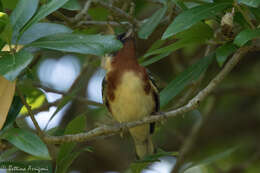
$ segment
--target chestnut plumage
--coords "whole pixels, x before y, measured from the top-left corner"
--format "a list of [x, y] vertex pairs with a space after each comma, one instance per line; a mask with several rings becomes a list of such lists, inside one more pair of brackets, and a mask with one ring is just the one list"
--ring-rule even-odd
[[[150, 78], [145, 68], [139, 65], [137, 59], [134, 39], [131, 36], [127, 37], [124, 35], [119, 35], [118, 38], [123, 44], [123, 48], [118, 51], [113, 57], [107, 57], [107, 58], [103, 65], [107, 71], [107, 72], [102, 84], [103, 88], [102, 89], [103, 101], [106, 106], [114, 118], [119, 122], [127, 122], [139, 120], [156, 112], [158, 112], [159, 106], [158, 90], [154, 82]], [[130, 133], [133, 138], [135, 143], [136, 153], [139, 158], [143, 158], [145, 155], [154, 153], [154, 149], [151, 138], [151, 134], [154, 130], [154, 123], [134, 127], [129, 129]]]

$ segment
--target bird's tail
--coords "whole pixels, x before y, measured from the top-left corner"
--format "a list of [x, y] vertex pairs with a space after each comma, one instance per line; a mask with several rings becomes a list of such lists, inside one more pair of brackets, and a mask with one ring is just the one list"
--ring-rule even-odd
[[141, 159], [145, 156], [154, 153], [154, 148], [151, 137], [150, 132], [150, 130], [149, 125], [145, 125], [136, 127], [130, 129], [130, 132], [134, 140], [136, 152], [138, 158]]

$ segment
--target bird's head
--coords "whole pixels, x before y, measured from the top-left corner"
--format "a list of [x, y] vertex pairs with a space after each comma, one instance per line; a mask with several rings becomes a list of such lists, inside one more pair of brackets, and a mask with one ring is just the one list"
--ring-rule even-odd
[[127, 60], [132, 59], [135, 61], [136, 61], [135, 43], [134, 36], [133, 37], [133, 33], [131, 30], [127, 32], [117, 35], [117, 39], [122, 42], [123, 46], [120, 50], [112, 54], [108, 54], [103, 57], [102, 56], [101, 67], [108, 71], [112, 70], [111, 69], [111, 62], [114, 61], [123, 61], [127, 59]]

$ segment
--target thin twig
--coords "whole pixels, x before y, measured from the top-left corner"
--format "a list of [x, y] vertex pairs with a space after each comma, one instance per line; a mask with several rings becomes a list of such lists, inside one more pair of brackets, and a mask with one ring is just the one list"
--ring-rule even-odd
[[145, 117], [144, 119], [132, 122], [117, 124], [119, 125], [98, 127], [94, 129], [84, 133], [74, 134], [74, 135], [52, 136], [45, 136], [45, 140], [49, 142], [50, 143], [60, 143], [76, 141], [89, 141], [98, 136], [103, 136], [120, 133], [121, 132], [125, 129], [126, 129], [153, 122], [165, 120], [166, 118], [173, 117], [177, 116], [195, 109], [199, 106], [200, 102], [206, 98], [218, 85], [226, 76], [233, 68], [239, 61], [243, 56], [243, 55], [249, 51], [252, 47], [242, 47], [237, 51], [227, 63], [225, 66], [214, 79], [212, 79], [210, 83], [192, 99], [185, 105], [177, 109], [167, 112], [166, 111], [163, 115], [161, 114], [153, 115], [149, 117]]
[[255, 27], [251, 21], [250, 18], [247, 13], [246, 14], [237, 2], [236, 0], [234, 3], [234, 5], [243, 16], [244, 18], [253, 30], [254, 28], [255, 30]]
[[74, 18], [74, 19], [76, 22], [81, 20], [85, 15], [87, 15], [88, 10], [91, 5], [92, 1], [93, 0], [90, 0], [86, 1], [86, 2], [83, 8]]
[[33, 113], [32, 112], [31, 107], [26, 101], [23, 95], [19, 89], [18, 87], [17, 90], [18, 94], [21, 99], [22, 102], [26, 108], [31, 119], [34, 125], [39, 136], [47, 145], [47, 147], [52, 158], [55, 159], [55, 152], [52, 145], [51, 145], [47, 143], [46, 142], [44, 137], [45, 135], [41, 129], [36, 119], [35, 118]]
[[99, 4], [104, 7], [108, 9], [118, 15], [123, 17], [133, 24], [133, 25], [138, 27], [140, 25], [138, 20], [134, 18], [130, 15], [124, 11], [119, 8], [116, 7], [111, 4], [106, 3], [101, 0], [97, 2], [99, 3]]

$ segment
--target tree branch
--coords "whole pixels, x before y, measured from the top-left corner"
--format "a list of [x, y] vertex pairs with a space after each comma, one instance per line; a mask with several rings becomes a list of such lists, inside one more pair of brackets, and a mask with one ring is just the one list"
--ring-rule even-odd
[[145, 117], [144, 119], [132, 122], [118, 124], [113, 126], [106, 126], [98, 127], [94, 129], [84, 133], [74, 134], [74, 135], [52, 136], [45, 136], [45, 140], [50, 143], [60, 143], [76, 141], [80, 142], [81, 141], [89, 141], [96, 137], [100, 136], [104, 136], [114, 134], [116, 134], [126, 129], [138, 126], [143, 124], [147, 124], [152, 122], [161, 121], [165, 119], [170, 117], [174, 117], [190, 111], [196, 109], [199, 105], [201, 101], [205, 99], [205, 97], [209, 95], [225, 77], [233, 68], [239, 61], [252, 47], [242, 47], [237, 51], [227, 63], [225, 66], [214, 79], [212, 79], [208, 86], [201, 91], [192, 99], [185, 105], [175, 110], [170, 111], [162, 114], [153, 115], [149, 117]]

